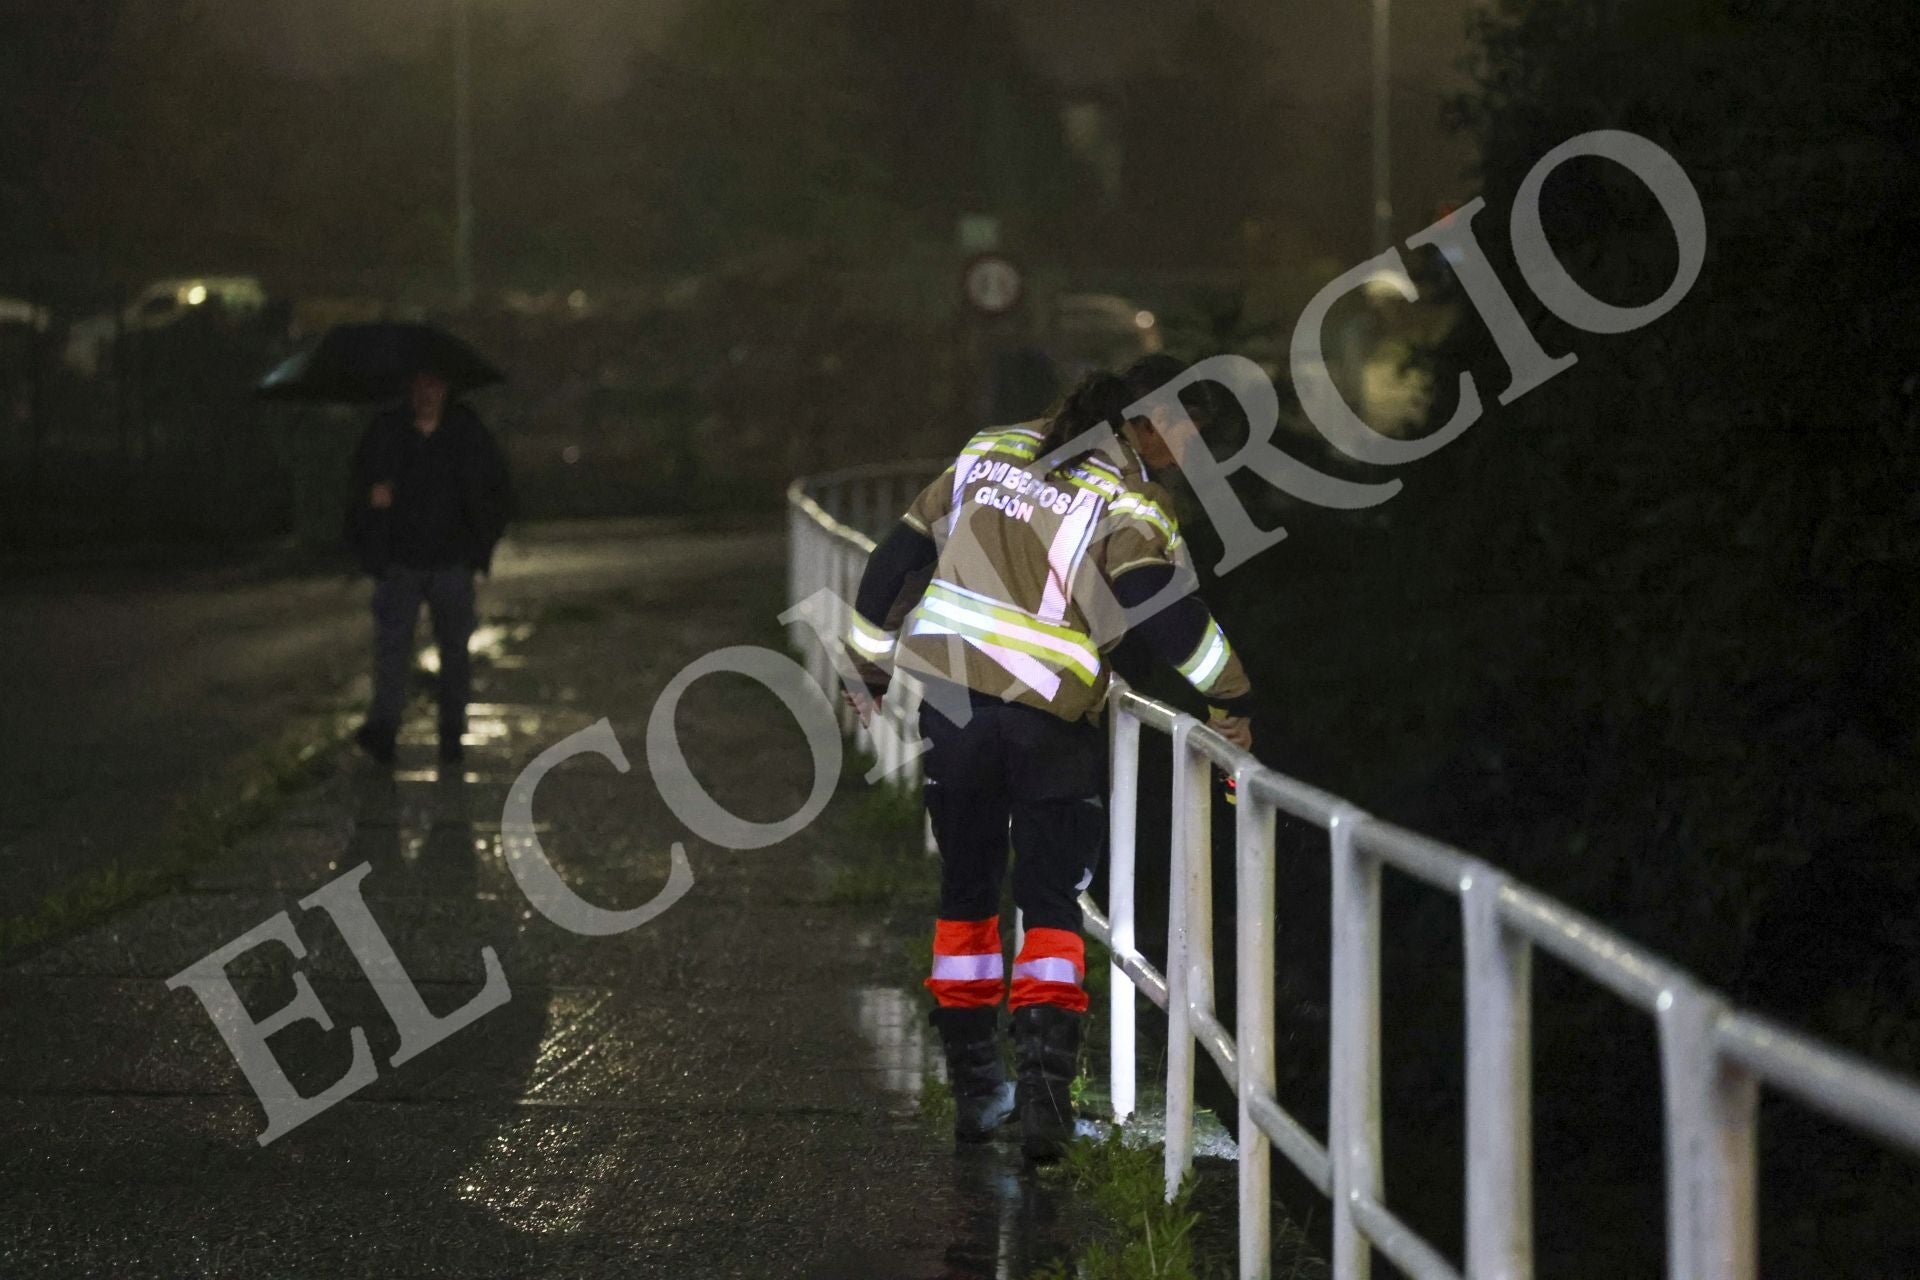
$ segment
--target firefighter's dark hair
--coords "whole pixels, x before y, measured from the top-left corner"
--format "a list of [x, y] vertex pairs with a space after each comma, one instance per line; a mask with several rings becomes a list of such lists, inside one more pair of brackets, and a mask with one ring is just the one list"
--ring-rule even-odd
[[[1090, 372], [1067, 394], [1051, 414], [1039, 455], [1043, 457], [1105, 422], [1118, 431], [1125, 422], [1127, 409], [1184, 373], [1188, 365], [1171, 355], [1155, 354], [1142, 357], [1118, 375], [1103, 371]], [[1092, 450], [1059, 460], [1054, 469], [1073, 464]]]
[[[1117, 430], [1122, 422], [1125, 409], [1137, 399], [1123, 378], [1107, 371], [1097, 370], [1088, 373], [1070, 390], [1050, 414], [1040, 453], [1043, 457], [1106, 422]], [[1070, 458], [1063, 458], [1055, 464], [1056, 469], [1077, 461], [1093, 450], [1085, 450]]]
[[[1134, 404], [1161, 390], [1187, 372], [1190, 365], [1175, 357], [1161, 352], [1139, 358], [1120, 375]], [[1220, 384], [1211, 378], [1188, 382], [1178, 393], [1179, 404], [1193, 424], [1205, 435], [1222, 417], [1225, 403], [1232, 396], [1223, 396]]]
[[1140, 357], [1120, 375], [1131, 397], [1130, 404], [1144, 398], [1186, 372], [1188, 364], [1173, 356], [1161, 352]]

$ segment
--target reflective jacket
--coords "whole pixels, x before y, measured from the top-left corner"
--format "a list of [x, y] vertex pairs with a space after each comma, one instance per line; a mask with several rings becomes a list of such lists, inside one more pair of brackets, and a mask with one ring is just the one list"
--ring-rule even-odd
[[[1102, 705], [1110, 677], [1105, 653], [1134, 629], [1223, 715], [1247, 713], [1249, 680], [1225, 635], [1193, 592], [1193, 576], [1167, 493], [1147, 480], [1138, 456], [1117, 442], [1042, 475], [1036, 469], [1044, 423], [990, 429], [971, 439], [950, 467], [918, 496], [870, 562], [855, 609], [847, 646], [871, 688], [884, 689], [889, 665], [1039, 708], [1074, 722]], [[931, 574], [916, 594], [919, 560], [931, 562]]]

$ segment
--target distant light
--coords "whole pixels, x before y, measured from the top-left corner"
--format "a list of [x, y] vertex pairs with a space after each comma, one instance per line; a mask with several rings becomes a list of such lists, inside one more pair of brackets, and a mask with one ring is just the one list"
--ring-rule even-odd
[[208, 295], [207, 286], [196, 284], [187, 289], [184, 300], [191, 306], [200, 306], [206, 302]]
[[1136, 312], [1134, 319], [1136, 326], [1142, 330], [1152, 329], [1156, 322], [1156, 316], [1149, 310], [1143, 309]]
[[575, 445], [569, 445], [564, 448], [562, 452], [563, 461], [569, 465], [577, 464], [581, 455], [581, 449]]
[[585, 310], [588, 304], [588, 296], [585, 291], [576, 289], [568, 296], [568, 304], [571, 309], [577, 312]]

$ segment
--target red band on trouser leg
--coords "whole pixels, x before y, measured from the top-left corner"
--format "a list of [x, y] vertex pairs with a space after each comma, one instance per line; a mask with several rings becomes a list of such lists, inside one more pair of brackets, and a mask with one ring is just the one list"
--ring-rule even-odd
[[1006, 990], [998, 916], [978, 921], [937, 920], [934, 943], [933, 972], [925, 984], [942, 1008], [992, 1007], [999, 1004]]
[[1083, 938], [1075, 931], [1040, 927], [1028, 930], [1015, 966], [1009, 1005], [1014, 1009], [1032, 1005], [1050, 1005], [1082, 1012], [1088, 1007], [1088, 998], [1082, 984], [1085, 968]]

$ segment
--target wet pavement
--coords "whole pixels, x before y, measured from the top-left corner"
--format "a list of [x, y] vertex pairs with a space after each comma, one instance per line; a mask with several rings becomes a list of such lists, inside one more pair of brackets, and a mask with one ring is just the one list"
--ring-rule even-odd
[[[827, 813], [796, 837], [758, 852], [727, 852], [692, 838], [668, 810], [646, 772], [647, 721], [658, 692], [687, 662], [728, 644], [777, 644], [785, 547], [776, 535], [558, 531], [507, 561], [481, 602], [490, 624], [465, 766], [435, 766], [429, 708], [417, 701], [391, 775], [344, 755], [325, 779], [189, 885], [0, 968], [0, 1276], [303, 1276], [1022, 1277], [1072, 1244], [1078, 1221], [1062, 1180], [1030, 1176], [1009, 1145], [958, 1154], [920, 1101], [937, 1068], [909, 953], [930, 906], [913, 887], [879, 896], [846, 891], [850, 866], [917, 885], [920, 853], [911, 827], [873, 821], [861, 783], [845, 779]], [[771, 693], [741, 677], [697, 682], [675, 718], [691, 768], [719, 802], [754, 822], [797, 810], [813, 781], [802, 734]], [[275, 1058], [299, 1094], [314, 1095], [347, 1073], [361, 1028], [379, 1076], [362, 1090], [264, 1147], [265, 1113], [199, 1000], [165, 980], [284, 911], [306, 955], [272, 942], [237, 956], [226, 968], [251, 1016], [264, 1020], [308, 985], [332, 1023], [294, 1022], [269, 1039]], [[626, 775], [598, 757], [568, 761], [541, 783], [534, 814], [542, 846], [574, 890], [602, 907], [634, 907], [661, 892], [674, 840], [685, 841], [694, 887], [658, 918], [617, 936], [579, 937], [531, 910], [501, 857], [501, 811], [510, 783], [538, 752], [606, 717], [635, 765]], [[429, 1010], [445, 1016], [482, 993], [490, 947], [511, 992], [505, 1003], [396, 1067], [394, 1023], [333, 919], [299, 900], [364, 863], [364, 901]], [[338, 690], [324, 712], [351, 714]]]

